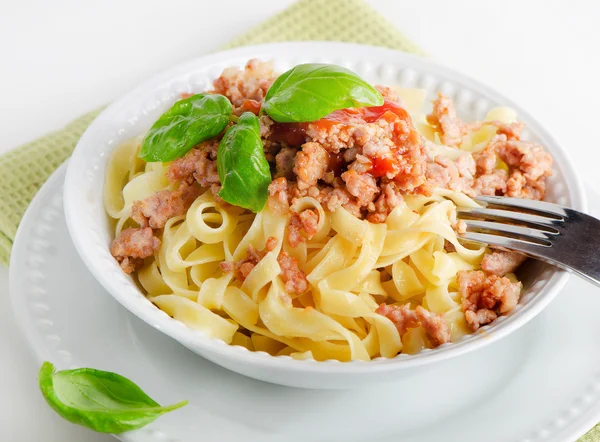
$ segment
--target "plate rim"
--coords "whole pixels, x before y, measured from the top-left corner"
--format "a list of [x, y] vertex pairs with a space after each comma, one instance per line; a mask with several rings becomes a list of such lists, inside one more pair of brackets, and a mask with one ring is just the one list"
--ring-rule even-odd
[[[11, 307], [15, 315], [15, 319], [36, 361], [42, 362], [48, 354], [57, 354], [46, 341], [38, 340], [37, 337], [43, 337], [42, 331], [34, 327], [26, 328], [30, 321], [21, 321], [19, 316], [23, 311], [28, 317], [33, 318], [32, 312], [27, 307], [24, 297], [19, 295], [17, 274], [23, 266], [27, 264], [24, 259], [19, 265], [20, 256], [26, 257], [25, 239], [31, 224], [29, 220], [37, 209], [51, 203], [44, 198], [53, 191], [60, 194], [61, 179], [65, 176], [66, 162], [55, 171], [38, 192], [27, 210], [15, 238], [15, 252], [11, 257], [11, 264], [9, 268], [9, 291]], [[550, 435], [550, 441], [555, 442], [567, 440], [575, 440], [592, 429], [600, 420], [600, 399], [593, 403], [560, 431], [558, 436], [565, 436], [565, 439], [557, 439]], [[122, 435], [112, 435], [121, 440], [142, 441], [154, 440], [158, 442], [163, 442], [170, 440], [168, 435], [156, 428], [139, 434], [129, 433]], [[540, 440], [547, 440], [544, 436], [531, 436], [515, 440], [521, 442], [536, 442]], [[600, 372], [595, 377], [592, 385], [596, 384], [600, 385]], [[534, 435], [546, 430], [544, 426], [542, 429], [534, 428]], [[565, 409], [569, 410], [572, 404], [565, 404]], [[553, 415], [553, 420], [558, 417]]]
[[[68, 158], [52, 173], [35, 194], [24, 213], [21, 219], [14, 238], [8, 268], [8, 278], [9, 300], [11, 308], [14, 313], [15, 322], [20, 332], [24, 337], [30, 351], [34, 356], [36, 361], [40, 364], [46, 360], [42, 355], [50, 353], [41, 347], [35, 338], [36, 335], [34, 327], [26, 327], [26, 322], [17, 319], [20, 317], [28, 316], [26, 307], [17, 295], [17, 274], [20, 261], [25, 263], [27, 258], [25, 254], [26, 250], [21, 251], [19, 245], [25, 241], [20, 238], [25, 236], [27, 227], [28, 219], [41, 203], [42, 197], [46, 192], [50, 193], [51, 188], [61, 181], [61, 176], [66, 175], [66, 171], [69, 160]], [[61, 194], [61, 199], [64, 200]]]

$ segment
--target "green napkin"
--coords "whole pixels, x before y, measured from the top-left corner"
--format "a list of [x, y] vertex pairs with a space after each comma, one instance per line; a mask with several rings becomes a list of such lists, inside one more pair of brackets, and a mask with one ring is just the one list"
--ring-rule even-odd
[[[383, 46], [423, 55], [423, 52], [396, 30], [394, 26], [360, 0], [301, 0], [243, 35], [235, 39], [222, 49], [272, 42], [315, 40], [343, 41]], [[57, 167], [69, 157], [81, 135], [102, 109], [98, 109], [80, 117], [59, 131], [49, 134], [0, 156], [0, 191], [3, 195], [0, 199], [0, 263], [8, 265], [12, 245], [18, 225], [30, 201], [41, 186]]]
[[[285, 10], [235, 39], [221, 49], [227, 49], [240, 46], [274, 42], [318, 40], [319, 41], [340, 41], [382, 46], [417, 54], [425, 55], [423, 51], [406, 38], [390, 23], [361, 0], [300, 0]], [[81, 135], [102, 109], [98, 109], [80, 117], [62, 129], [19, 147], [0, 157], [0, 187], [2, 194], [0, 201], [0, 263], [7, 265], [18, 225], [29, 203], [37, 191], [55, 169], [69, 157]], [[600, 427], [596, 427], [580, 439], [580, 442], [600, 442]]]

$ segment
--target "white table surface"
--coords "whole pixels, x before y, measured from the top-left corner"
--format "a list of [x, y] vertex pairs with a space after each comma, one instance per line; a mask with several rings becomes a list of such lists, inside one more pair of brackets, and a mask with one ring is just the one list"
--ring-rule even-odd
[[[291, 4], [293, 0], [233, 0], [210, 2], [195, 0], [106, 0], [99, 2], [72, 0], [0, 0], [0, 153], [61, 126], [83, 113], [118, 97], [153, 73], [212, 50]], [[571, 152], [583, 178], [596, 190], [600, 190], [598, 127], [599, 116], [600, 40], [600, 2], [595, 0], [505, 0], [501, 2], [474, 0], [371, 0], [371, 4], [435, 59], [491, 85], [521, 104], [546, 125]], [[37, 389], [36, 379], [37, 367], [15, 328], [8, 298], [7, 269], [0, 267], [0, 356], [0, 393], [0, 439], [13, 442], [45, 441], [107, 442], [114, 439], [65, 423], [47, 407]]]

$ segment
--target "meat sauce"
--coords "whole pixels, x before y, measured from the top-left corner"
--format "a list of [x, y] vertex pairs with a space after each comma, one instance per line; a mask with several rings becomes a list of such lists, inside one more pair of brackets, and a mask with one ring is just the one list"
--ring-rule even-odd
[[[384, 100], [384, 104], [380, 106], [340, 109], [319, 120], [311, 123], [274, 123], [271, 129], [271, 140], [278, 142], [283, 142], [292, 147], [299, 147], [307, 141], [306, 132], [309, 124], [320, 130], [326, 131], [337, 124], [351, 125], [356, 124], [374, 123], [382, 119], [390, 123], [397, 121], [410, 121], [410, 117], [405, 109], [392, 101]], [[394, 155], [370, 158], [372, 163], [369, 173], [377, 178], [389, 175], [394, 175], [400, 170]], [[328, 170], [333, 171], [336, 176], [340, 176], [347, 166], [341, 154], [330, 153]], [[399, 141], [407, 135], [403, 133], [399, 133], [394, 137]]]

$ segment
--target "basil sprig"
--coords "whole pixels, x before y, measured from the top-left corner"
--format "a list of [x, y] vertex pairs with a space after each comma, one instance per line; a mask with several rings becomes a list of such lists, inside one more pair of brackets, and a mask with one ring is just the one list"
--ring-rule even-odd
[[126, 378], [114, 373], [87, 368], [54, 372], [54, 366], [48, 362], [44, 362], [39, 373], [39, 386], [44, 397], [50, 406], [63, 418], [73, 423], [87, 427], [98, 432], [119, 434], [123, 432], [140, 428], [150, 423], [163, 414], [186, 405], [187, 401], [168, 406], [162, 407], [147, 395], [135, 384]]
[[220, 143], [217, 154], [217, 169], [222, 188], [218, 195], [224, 200], [231, 204], [258, 212], [264, 208], [268, 195], [268, 187], [271, 182], [270, 168], [264, 154], [260, 133], [259, 119], [253, 114], [245, 111], [240, 117], [236, 125], [229, 128]]
[[[147, 162], [167, 162], [183, 156], [196, 145], [203, 141], [216, 137], [225, 129], [230, 121], [236, 123], [227, 130], [220, 143], [217, 155], [217, 168], [222, 187], [218, 195], [229, 203], [258, 212], [262, 210], [267, 200], [269, 185], [271, 181], [270, 167], [264, 155], [260, 132], [259, 118], [248, 111], [238, 118], [232, 114], [232, 103], [224, 96], [216, 94], [197, 94], [177, 102], [157, 120], [144, 138], [139, 156]], [[263, 102], [261, 111], [269, 115], [274, 121], [282, 123], [297, 123], [315, 121], [339, 109], [382, 105], [384, 101], [381, 93], [348, 69], [330, 64], [301, 64], [279, 76], [269, 89]]]
[[317, 120], [338, 109], [368, 106], [379, 106], [383, 104], [383, 98], [379, 91], [346, 68], [329, 64], [301, 64], [286, 72], [277, 78], [268, 91], [261, 108], [276, 122], [308, 122]]
[[199, 143], [207, 140], [216, 136], [224, 130], [228, 123], [232, 112], [232, 106], [229, 100], [224, 96], [216, 94], [196, 94], [177, 102], [155, 122], [143, 140], [139, 157], [148, 162], [166, 162], [181, 157]]

